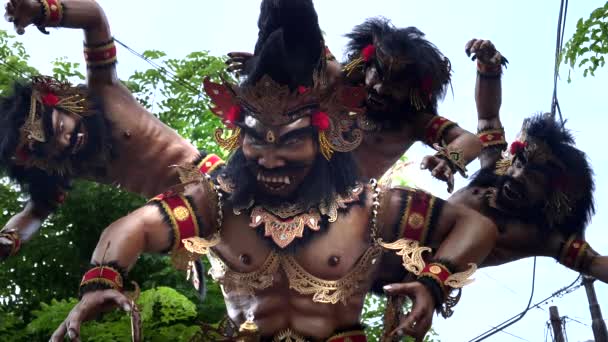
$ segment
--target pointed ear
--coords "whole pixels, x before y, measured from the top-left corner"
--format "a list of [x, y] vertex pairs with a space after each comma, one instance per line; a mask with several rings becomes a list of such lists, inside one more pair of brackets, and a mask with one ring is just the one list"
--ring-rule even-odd
[[206, 77], [203, 82], [204, 91], [211, 99], [213, 106], [210, 110], [215, 114], [224, 120], [225, 115], [229, 112], [232, 107], [238, 105], [235, 95], [234, 91], [228, 86], [226, 84], [222, 84], [211, 82], [209, 77]]

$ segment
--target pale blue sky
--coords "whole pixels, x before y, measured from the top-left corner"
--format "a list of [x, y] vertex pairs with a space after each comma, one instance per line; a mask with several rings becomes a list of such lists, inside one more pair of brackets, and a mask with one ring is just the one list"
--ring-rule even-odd
[[[503, 79], [503, 104], [501, 113], [508, 139], [512, 139], [518, 131], [523, 119], [536, 111], [549, 111], [553, 84], [553, 65], [559, 0], [538, 0], [486, 1], [476, 0], [459, 1], [353, 0], [315, 0], [316, 6], [328, 45], [340, 57], [346, 40], [341, 36], [370, 16], [383, 15], [391, 19], [398, 26], [417, 26], [451, 59], [454, 71], [453, 91], [440, 106], [440, 113], [452, 119], [471, 131], [477, 127], [473, 93], [476, 66], [464, 54], [464, 44], [470, 37], [491, 39], [510, 62]], [[257, 35], [258, 0], [211, 1], [105, 0], [100, 2], [105, 9], [116, 37], [138, 51], [157, 49], [167, 52], [170, 57], [181, 57], [194, 50], [209, 50], [216, 55], [238, 50], [252, 51]], [[529, 297], [532, 263], [531, 259], [479, 271], [476, 275], [477, 281], [465, 289], [462, 300], [449, 320], [435, 318], [435, 327], [443, 341], [466, 341], [519, 312], [525, 307]], [[588, 153], [596, 174], [596, 204], [598, 211], [587, 231], [587, 236], [595, 250], [608, 255], [608, 242], [605, 231], [608, 221], [608, 214], [601, 210], [606, 207], [606, 179], [600, 178], [608, 172], [608, 159], [601, 139], [608, 134], [606, 114], [606, 87], [608, 71], [600, 70], [595, 78], [583, 78], [581, 70], [576, 70], [571, 85], [566, 82], [567, 69], [562, 67], [563, 79], [559, 83], [559, 100], [564, 114], [569, 120], [568, 127], [574, 131], [579, 148]], [[47, 38], [31, 27], [21, 39], [32, 56], [32, 64], [40, 70], [49, 72], [49, 62], [59, 56], [68, 56], [69, 60], [81, 60], [82, 34], [76, 31], [52, 31]], [[569, 322], [567, 327], [569, 341], [585, 341], [592, 338], [588, 306], [583, 288], [554, 302], [562, 313], [583, 323]], [[532, 311], [521, 321], [507, 330], [519, 338], [502, 333], [491, 337], [492, 341], [544, 341], [549, 304]], [[538, 263], [535, 301], [543, 298], [576, 279], [576, 274], [549, 259], [541, 258]], [[570, 1], [566, 37], [571, 36], [577, 20], [603, 4], [603, 0]], [[135, 70], [149, 67], [144, 62], [119, 47], [119, 75], [125, 79]], [[448, 197], [443, 185], [411, 166], [411, 176], [418, 185], [441, 197]], [[596, 284], [598, 299], [608, 319], [608, 285]], [[431, 151], [421, 146], [415, 146], [408, 155], [417, 165], [423, 155]], [[456, 186], [463, 186], [466, 182], [459, 178]], [[8, 29], [11, 25], [3, 23], [0, 28]], [[476, 161], [470, 171], [479, 167]]]

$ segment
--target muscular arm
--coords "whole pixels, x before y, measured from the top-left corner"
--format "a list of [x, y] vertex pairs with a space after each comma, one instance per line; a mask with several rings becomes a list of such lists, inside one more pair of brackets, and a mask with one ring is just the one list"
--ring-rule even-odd
[[[474, 55], [473, 59], [477, 59], [477, 73], [475, 89], [475, 99], [478, 116], [478, 132], [497, 130], [503, 130], [503, 126], [500, 120], [499, 113], [502, 101], [502, 85], [501, 81], [502, 69], [502, 65], [506, 63], [506, 59], [497, 51], [492, 43], [488, 40], [479, 40], [475, 39], [468, 42], [465, 49], [468, 56]], [[499, 160], [501, 156], [502, 146], [488, 146], [481, 151], [480, 160], [482, 168], [491, 167]]]

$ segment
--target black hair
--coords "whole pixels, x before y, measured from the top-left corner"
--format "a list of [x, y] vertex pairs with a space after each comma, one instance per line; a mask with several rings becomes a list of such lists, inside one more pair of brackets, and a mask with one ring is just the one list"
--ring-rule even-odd
[[576, 148], [575, 141], [571, 131], [567, 129], [550, 114], [537, 114], [526, 120], [526, 132], [529, 139], [534, 139], [544, 142], [550, 147], [551, 151], [565, 166], [564, 174], [556, 180], [559, 184], [553, 187], [554, 191], [563, 191], [570, 200], [569, 205], [571, 209], [562, 222], [558, 223], [555, 229], [566, 235], [575, 234], [583, 236], [586, 227], [595, 211], [593, 192], [595, 188], [593, 171], [584, 152]]
[[[56, 205], [57, 198], [65, 190], [69, 189], [72, 177], [85, 171], [90, 174], [104, 173], [103, 165], [99, 165], [93, 170], [89, 169], [88, 161], [100, 157], [106, 150], [110, 150], [111, 141], [110, 124], [102, 113], [102, 107], [98, 101], [90, 98], [92, 104], [90, 113], [81, 120], [82, 124], [86, 126], [88, 142], [78, 154], [62, 157], [70, 159], [73, 169], [62, 173], [52, 172], [35, 167], [26, 167], [15, 162], [16, 152], [20, 139], [20, 130], [28, 116], [31, 102], [32, 84], [17, 81], [13, 83], [11, 94], [0, 97], [0, 168], [13, 180], [20, 184], [36, 203], [52, 208]], [[43, 128], [47, 137], [51, 137], [53, 133], [52, 124], [52, 108], [48, 107], [42, 114]], [[32, 147], [31, 158], [46, 159], [45, 144], [35, 143]]]
[[429, 88], [430, 94], [429, 98], [424, 98], [426, 109], [436, 115], [438, 101], [444, 98], [451, 81], [451, 66], [448, 58], [443, 55], [436, 46], [427, 40], [424, 33], [415, 27], [397, 28], [387, 19], [383, 17], [367, 18], [362, 24], [355, 26], [353, 30], [345, 36], [349, 39], [346, 47], [347, 63], [359, 58], [362, 50], [369, 45], [382, 46], [382, 51], [395, 57], [404, 57], [414, 62], [412, 72], [418, 88], [422, 85], [423, 79], [428, 78], [432, 81]]

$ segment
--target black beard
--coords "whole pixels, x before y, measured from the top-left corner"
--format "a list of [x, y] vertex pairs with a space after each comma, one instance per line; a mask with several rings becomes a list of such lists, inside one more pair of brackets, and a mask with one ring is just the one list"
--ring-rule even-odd
[[72, 177], [79, 176], [83, 173], [92, 174], [98, 176], [104, 176], [107, 164], [112, 156], [112, 139], [110, 123], [103, 114], [95, 114], [82, 118], [74, 129], [75, 133], [79, 131], [81, 125], [85, 127], [86, 139], [84, 146], [75, 154], [71, 153], [72, 148], [76, 142], [77, 134], [75, 134], [71, 137], [70, 146], [61, 156], [63, 160], [68, 159], [72, 166], [73, 172]]
[[388, 130], [401, 128], [406, 123], [411, 121], [414, 113], [416, 112], [408, 101], [401, 103], [397, 103], [393, 101], [387, 106], [389, 109], [384, 111], [374, 110], [370, 108], [367, 109], [366, 114], [368, 118], [381, 125], [382, 129], [386, 129]]
[[[346, 196], [348, 191], [357, 185], [358, 178], [354, 161], [351, 154], [335, 152], [330, 163], [319, 153], [310, 171], [296, 191], [287, 198], [261, 194], [257, 189], [258, 183], [254, 173], [255, 167], [251, 164], [255, 162], [247, 160], [240, 147], [230, 158], [223, 171], [222, 176], [236, 187], [227, 199], [227, 203], [234, 208], [247, 208], [254, 199], [254, 205], [260, 205], [268, 207], [274, 207], [288, 203], [297, 203], [306, 208], [317, 208], [321, 202], [333, 200], [336, 194]], [[326, 232], [329, 225], [326, 217], [322, 215], [319, 231], [313, 231], [306, 227], [302, 238], [297, 238], [286, 248], [282, 249], [275, 244], [270, 237], [264, 237], [264, 227], [260, 226], [256, 229], [258, 233], [273, 248], [285, 252], [292, 252]], [[365, 201], [364, 196], [360, 196], [360, 201], [353, 204], [359, 204]], [[289, 163], [287, 169], [298, 165]], [[246, 211], [248, 216], [251, 211]]]
[[516, 220], [524, 223], [537, 224], [541, 224], [545, 221], [543, 211], [542, 205], [515, 206], [511, 200], [507, 199], [503, 193], [502, 187], [508, 180], [517, 184], [517, 181], [511, 177], [506, 175], [496, 175], [491, 167], [479, 171], [473, 178], [469, 186], [473, 186], [489, 188], [496, 188], [496, 206], [492, 205], [489, 198], [484, 202], [485, 210], [489, 215], [496, 219], [505, 220]]

